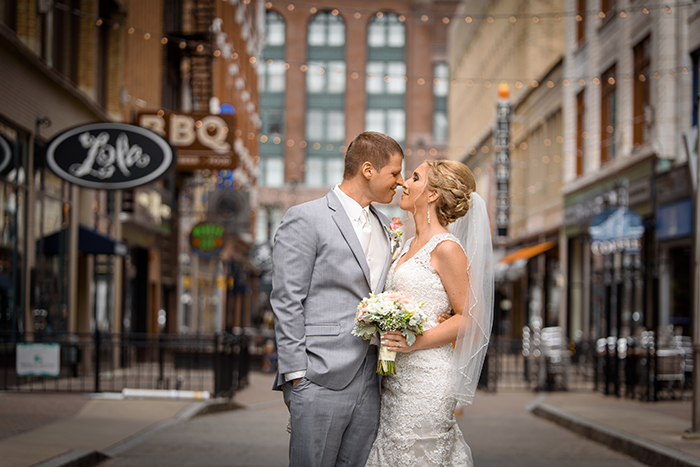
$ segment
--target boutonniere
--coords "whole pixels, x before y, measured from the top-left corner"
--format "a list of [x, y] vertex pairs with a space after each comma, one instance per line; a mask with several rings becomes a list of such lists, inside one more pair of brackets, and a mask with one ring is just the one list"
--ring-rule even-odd
[[387, 231], [389, 235], [392, 247], [392, 261], [396, 259], [400, 251], [401, 241], [404, 233], [402, 229], [403, 223], [399, 217], [393, 217], [390, 226], [384, 226]]

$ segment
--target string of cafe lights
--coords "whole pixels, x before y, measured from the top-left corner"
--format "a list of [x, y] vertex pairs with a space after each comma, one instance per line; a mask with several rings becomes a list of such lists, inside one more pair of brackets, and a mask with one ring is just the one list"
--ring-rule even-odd
[[610, 15], [619, 14], [623, 19], [628, 17], [630, 13], [641, 12], [646, 15], [655, 10], [661, 10], [669, 15], [674, 9], [693, 5], [693, 2], [687, 1], [670, 2], [644, 5], [630, 5], [625, 9], [614, 7], [606, 12], [598, 9], [541, 12], [535, 13], [517, 12], [513, 13], [503, 12], [498, 13], [464, 12], [459, 15], [450, 16], [431, 5], [424, 5], [412, 11], [404, 11], [400, 9], [394, 9], [384, 12], [377, 12], [377, 8], [337, 7], [315, 3], [290, 0], [267, 1], [265, 5], [268, 10], [276, 7], [293, 11], [297, 8], [307, 8], [312, 15], [320, 11], [328, 11], [337, 16], [341, 12], [346, 13], [356, 19], [360, 19], [364, 16], [377, 16], [381, 18], [385, 13], [395, 13], [398, 17], [399, 21], [404, 22], [409, 18], [419, 19], [423, 22], [438, 19], [446, 25], [456, 20], [462, 20], [468, 24], [484, 20], [491, 24], [498, 20], [508, 20], [511, 24], [523, 19], [539, 23], [541, 19], [553, 19], [558, 22], [567, 17], [575, 17], [577, 21], [582, 21], [584, 16], [597, 16], [602, 19]]
[[[481, 86], [487, 89], [500, 82], [512, 83], [518, 90], [528, 85], [535, 88], [543, 84], [550, 88], [559, 85], [568, 86], [575, 83], [582, 87], [592, 83], [596, 86], [602, 84], [599, 76], [581, 76], [583, 77], [542, 80], [526, 78], [501, 78], [457, 77], [450, 79], [450, 86], [455, 87], [464, 84], [470, 87]], [[57, 2], [53, 6], [75, 15], [94, 21], [96, 26], [124, 27], [128, 34], [140, 34], [145, 41], [160, 36], [160, 44], [165, 45], [172, 41], [177, 42], [182, 50], [189, 47], [201, 52], [206, 48], [212, 48], [209, 42], [192, 40], [166, 34], [155, 33], [149, 30], [128, 25], [123, 25], [119, 22], [71, 8], [67, 5]], [[515, 23], [522, 18], [532, 18], [534, 23], [540, 23], [539, 18], [551, 18], [558, 21], [563, 17], [574, 16], [580, 21], [580, 12], [570, 12], [546, 13], [530, 16], [523, 13], [511, 14], [468, 14], [463, 17], [467, 24], [477, 20], [485, 20], [491, 25], [495, 20], [508, 19], [510, 23]], [[418, 157], [435, 156], [441, 154], [463, 156], [467, 153], [473, 156], [480, 152], [487, 154], [491, 149], [486, 145], [480, 148], [472, 147], [467, 150], [460, 147], [454, 148], [414, 148], [406, 147], [405, 152], [409, 157], [415, 152]], [[670, 15], [671, 9], [692, 6], [688, 1], [675, 3], [632, 7], [624, 10], [613, 10], [623, 19], [629, 15], [625, 12], [640, 11], [646, 15], [658, 9]], [[528, 161], [513, 162], [510, 167], [524, 169], [552, 162], [559, 163], [562, 159], [560, 155], [546, 156]], [[649, 72], [649, 77], [653, 76], [657, 81], [664, 76], [674, 78], [680, 73], [689, 74], [687, 67], [680, 70], [668, 69]], [[302, 148], [318, 150], [323, 146], [321, 142], [294, 141], [288, 138], [284, 143], [290, 148], [297, 144]], [[431, 81], [435, 84], [440, 84], [440, 78], [427, 79], [423, 76], [403, 75], [404, 82], [415, 80], [418, 85], [423, 85]], [[281, 136], [259, 134], [260, 143], [282, 144]], [[255, 132], [245, 128], [235, 127], [234, 134], [242, 138], [245, 131], [249, 140], [256, 138]], [[301, 72], [309, 71], [306, 63], [287, 61], [284, 66], [287, 70], [293, 65], [298, 66]], [[155, 104], [132, 97], [136, 104], [142, 107], [160, 108]], [[287, 2], [274, 2], [275, 5], [282, 4], [292, 11], [295, 7], [295, 3]], [[348, 73], [351, 79], [358, 79], [362, 73], [350, 69]], [[597, 15], [602, 18], [606, 14], [592, 10], [586, 10], [585, 15]], [[234, 50], [227, 58], [238, 61], [241, 55]], [[353, 17], [358, 20], [363, 14], [361, 9], [353, 9]], [[315, 13], [326, 6], [314, 5], [309, 7], [311, 13]], [[383, 16], [382, 12], [366, 10], [364, 14]], [[431, 17], [424, 12], [419, 19], [424, 22], [429, 21]], [[221, 50], [215, 49], [211, 54], [217, 58], [222, 57]], [[527, 142], [522, 142], [518, 148], [524, 151], [528, 149]], [[332, 144], [326, 144], [325, 149], [330, 152], [335, 149]], [[250, 55], [249, 62], [254, 65], [258, 58]], [[346, 147], [342, 144], [338, 148], [340, 153], [344, 154]], [[256, 164], [260, 162], [260, 156], [256, 154], [253, 158]], [[443, 23], [448, 24], [452, 19], [443, 16]], [[560, 135], [555, 138], [561, 145], [564, 137]], [[406, 21], [406, 16], [402, 14], [398, 17], [401, 22]], [[387, 75], [382, 78], [387, 82], [394, 78]], [[622, 78], [627, 82], [632, 79], [628, 74]], [[571, 154], [565, 153], [563, 159], [570, 160]], [[376, 78], [371, 74], [365, 74], [368, 80]], [[339, 14], [339, 9], [335, 9], [330, 12], [335, 15]], [[267, 2], [266, 7], [271, 9], [273, 2]], [[267, 66], [272, 65], [275, 61], [267, 60]], [[640, 74], [640, 79], [651, 79]], [[251, 0], [244, 0], [244, 4], [249, 4]], [[312, 5], [296, 2], [296, 5]], [[614, 77], [608, 77], [608, 82], [612, 79], [614, 84]], [[318, 69], [322, 74], [326, 70]]]
[[[124, 28], [127, 34], [140, 36], [146, 41], [160, 37], [159, 43], [164, 46], [171, 42], [177, 44], [181, 50], [190, 49], [202, 53], [207, 49], [216, 58], [221, 58], [228, 61], [232, 60], [236, 62], [228, 67], [228, 72], [233, 76], [237, 75], [239, 71], [243, 69], [240, 62], [240, 52], [230, 43], [226, 41], [226, 34], [222, 33], [220, 24], [212, 24], [211, 29], [214, 34], [218, 47], [213, 47], [209, 41], [193, 40], [169, 34], [161, 33], [127, 24], [123, 24], [119, 21], [86, 12], [63, 3], [55, 2], [52, 6], [68, 13], [91, 21], [98, 27], [111, 27], [115, 29]], [[239, 91], [245, 87], [248, 95], [252, 95], [244, 76], [240, 75], [236, 80], [235, 86]], [[256, 108], [250, 108], [250, 104], [256, 105], [249, 101], [247, 110], [259, 127], [260, 118]], [[251, 0], [224, 0], [233, 4], [246, 6], [251, 3]], [[145, 100], [135, 98], [134, 102], [141, 107], [149, 105]], [[244, 15], [244, 22], [252, 23], [246, 8]], [[255, 55], [259, 55], [259, 51], [253, 51], [249, 60], [255, 64]], [[244, 39], [248, 45], [254, 38]], [[230, 52], [222, 55], [222, 50]], [[160, 108], [156, 104], [153, 108]]]
[[[535, 157], [519, 160], [511, 160], [511, 171], [515, 169], [525, 170], [531, 168], [536, 168], [541, 164], [546, 165], [552, 163], [556, 164], [572, 160], [573, 156], [568, 152], [553, 154], [547, 154], [552, 152], [549, 148], [557, 144], [563, 152], [564, 135], [549, 138], [545, 138], [540, 142], [532, 142], [522, 141], [518, 143], [513, 142], [509, 143], [508, 148], [511, 152], [518, 151], [514, 156], [525, 157], [531, 152]], [[236, 138], [252, 140], [257, 138], [261, 143], [283, 144], [289, 148], [296, 146], [302, 149], [307, 149], [307, 156], [314, 156], [315, 152], [325, 148], [326, 154], [337, 149], [340, 155], [344, 155], [346, 148], [345, 144], [336, 146], [331, 143], [308, 141], [304, 139], [297, 141], [290, 138], [283, 140], [280, 135], [258, 135], [250, 129], [234, 126], [232, 129]], [[443, 156], [449, 157], [453, 155], [461, 157], [475, 156], [479, 154], [486, 156], [493, 152], [497, 152], [501, 150], [499, 146], [492, 147], [487, 143], [480, 147], [472, 146], [467, 149], [460, 147], [453, 148], [442, 145], [435, 147], [418, 147], [404, 146], [405, 155], [410, 157], [414, 155], [421, 158]], [[272, 156], [256, 155], [251, 155], [254, 164], [258, 165], [262, 158], [268, 159]], [[583, 133], [584, 142], [590, 139], [590, 135], [587, 131]], [[585, 145], [585, 153], [590, 154], [593, 146]], [[289, 161], [290, 169], [296, 169], [295, 161]], [[481, 169], [477, 166], [474, 171], [477, 176], [481, 174]], [[300, 168], [303, 173], [307, 170], [306, 164], [301, 164]], [[625, 131], [624, 125], [620, 124], [616, 131]]]
[[[601, 84], [600, 75], [581, 75], [576, 77], [564, 77], [555, 79], [518, 78], [510, 77], [506, 78], [486, 77], [453, 77], [446, 80], [452, 87], [457, 87], [463, 84], [469, 87], [482, 86], [488, 89], [494, 85], [502, 83], [511, 84], [518, 89], [528, 86], [535, 88], [543, 84], [551, 88], [558, 84], [565, 86], [576, 84], [584, 88], [589, 82], [597, 86]], [[356, 80], [362, 76], [370, 81], [376, 78], [388, 83], [395, 79], [402, 80], [407, 83], [414, 81], [421, 86], [431, 82], [435, 84], [440, 84], [442, 79], [438, 77], [428, 78], [422, 75], [404, 75], [396, 76], [386, 75], [382, 76], [350, 70], [346, 73], [351, 79]], [[643, 81], [653, 78], [658, 80], [667, 74], [670, 78], [674, 78], [679, 74], [689, 75], [689, 70], [686, 66], [679, 70], [674, 68], [660, 69], [646, 72], [637, 78]], [[305, 73], [309, 71], [309, 65], [304, 62], [284, 61], [268, 59], [265, 64], [269, 67], [278, 62], [284, 63], [285, 70], [289, 70], [293, 66], [298, 67], [300, 71]], [[614, 81], [618, 75], [628, 82], [632, 79], [629, 73], [625, 74], [619, 73], [606, 76], [609, 81], [611, 77]], [[327, 70], [323, 67], [319, 67], [316, 72], [320, 75], [325, 74]], [[331, 72], [342, 74], [343, 68], [336, 68]]]
[[[530, 85], [535, 88], [541, 83], [537, 78], [529, 77], [451, 77], [450, 84], [453, 88], [461, 85], [490, 87], [501, 82], [511, 83], [518, 89]], [[210, 42], [193, 40], [166, 34], [158, 33], [126, 24], [124, 28], [129, 35], [138, 34], [145, 40], [161, 36], [160, 43], [165, 46], [170, 42], [177, 42], [181, 49], [191, 48], [200, 52], [212, 48]], [[387, 83], [395, 79], [402, 79], [406, 82], [415, 82], [421, 86], [431, 82], [439, 85], [440, 79], [429, 75], [375, 76], [362, 70], [351, 70], [346, 72], [350, 79], [356, 80], [362, 76], [368, 79], [381, 78]], [[640, 5], [633, 6], [623, 11], [619, 11], [619, 15], [624, 18], [630, 15], [625, 12], [642, 11], [645, 15], [657, 10], [670, 14], [672, 8], [692, 6], [692, 2], [679, 2], [644, 6]], [[78, 9], [72, 9], [67, 5], [56, 2], [55, 6], [76, 15], [94, 20], [96, 26], [110, 25], [115, 28], [122, 27], [121, 23], [84, 12]], [[513, 24], [525, 13], [503, 13], [487, 15], [474, 14], [467, 14], [464, 18], [486, 19], [489, 24], [498, 19], [508, 19]], [[565, 87], [575, 82], [584, 87], [589, 80], [596, 84], [597, 76], [564, 77], [559, 80]], [[673, 78], [679, 73], [688, 74], [688, 68], [678, 69], [657, 69], [651, 74], [657, 79], [667, 74]], [[568, 16], [582, 16], [576, 11], [564, 11], [556, 13], [543, 13], [533, 16], [533, 18], [560, 18]], [[224, 54], [219, 48], [213, 48], [212, 55], [217, 58], [240, 60], [240, 53], [234, 49], [230, 54]], [[294, 67], [305, 73], [309, 70], [309, 64], [305, 62], [283, 61], [285, 70]], [[268, 8], [278, 4], [294, 7], [299, 2], [267, 2]], [[252, 55], [247, 59], [251, 65], [257, 66], [261, 64], [259, 57]], [[313, 5], [309, 8], [315, 12], [324, 6], [305, 2], [303, 5]], [[587, 9], [586, 14], [604, 16], [605, 13]], [[270, 59], [265, 62], [269, 66], [276, 64], [275, 60]], [[337, 15], [344, 7], [334, 9], [331, 13]], [[363, 10], [353, 8], [352, 11], [361, 15]], [[427, 22], [431, 16], [423, 14], [422, 18]], [[370, 13], [380, 17], [385, 13], [379, 12]], [[326, 70], [319, 67], [318, 72], [322, 75]], [[554, 80], [548, 80], [546, 84], [551, 87]], [[242, 0], [245, 5], [249, 4], [252, 0]]]

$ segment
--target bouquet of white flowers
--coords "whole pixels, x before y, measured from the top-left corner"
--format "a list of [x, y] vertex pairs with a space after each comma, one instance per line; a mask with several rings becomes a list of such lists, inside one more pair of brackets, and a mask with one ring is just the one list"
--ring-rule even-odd
[[[410, 296], [396, 292], [388, 291], [377, 295], [373, 294], [361, 301], [358, 305], [354, 328], [352, 334], [367, 340], [379, 331], [398, 330], [404, 335], [409, 346], [415, 342], [417, 335], [422, 334], [422, 327], [427, 317], [421, 309], [423, 302], [417, 302]], [[395, 363], [394, 364], [396, 352], [389, 351], [385, 346], [381, 344], [379, 352], [377, 371], [380, 375], [391, 375], [396, 374]]]

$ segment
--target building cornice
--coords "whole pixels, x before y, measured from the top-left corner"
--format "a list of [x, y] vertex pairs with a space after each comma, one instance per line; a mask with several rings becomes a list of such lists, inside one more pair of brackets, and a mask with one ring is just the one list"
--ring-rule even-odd
[[575, 180], [565, 183], [562, 189], [562, 193], [565, 197], [597, 184], [631, 167], [656, 156], [656, 152], [651, 144], [648, 144], [633, 152], [628, 156], [618, 158], [603, 166], [597, 171], [587, 173]]
[[113, 120], [105, 109], [88, 96], [74, 83], [62, 74], [50, 67], [33, 51], [21, 41], [15, 32], [4, 24], [0, 23], [0, 47], [7, 51], [18, 60], [22, 60], [73, 97], [79, 101], [91, 112], [95, 115], [96, 119], [107, 121]]

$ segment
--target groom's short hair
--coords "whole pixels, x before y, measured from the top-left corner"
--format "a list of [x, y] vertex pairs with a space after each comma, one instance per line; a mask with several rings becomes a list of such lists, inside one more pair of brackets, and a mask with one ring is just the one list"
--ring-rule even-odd
[[366, 131], [355, 137], [348, 147], [346, 152], [343, 179], [351, 179], [358, 173], [362, 165], [366, 162], [370, 162], [377, 170], [381, 170], [384, 166], [388, 164], [391, 158], [394, 154], [398, 154], [403, 158], [404, 154], [400, 145], [391, 137], [380, 132]]

